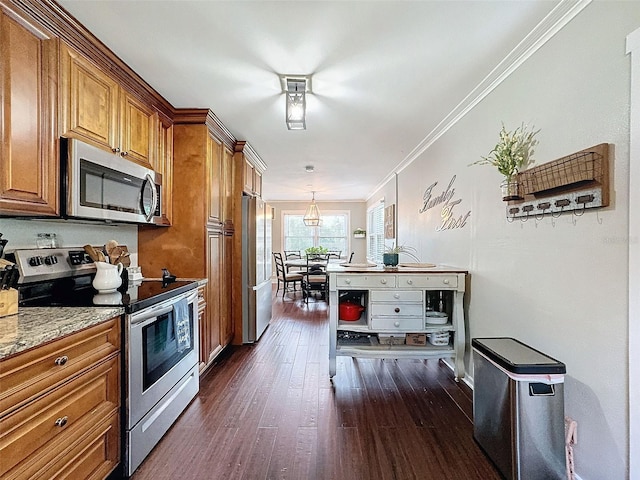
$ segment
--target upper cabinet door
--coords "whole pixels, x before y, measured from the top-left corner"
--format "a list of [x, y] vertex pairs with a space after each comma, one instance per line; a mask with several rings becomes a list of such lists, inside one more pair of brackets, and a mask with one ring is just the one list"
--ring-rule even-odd
[[153, 164], [157, 155], [157, 142], [156, 137], [158, 121], [158, 116], [155, 111], [137, 100], [127, 92], [122, 91], [122, 97], [120, 114], [121, 132], [120, 143], [121, 155], [146, 167], [153, 168]]
[[61, 101], [60, 124], [61, 134], [68, 137], [78, 138], [103, 149], [111, 151], [151, 169], [158, 153], [157, 136], [158, 116], [154, 109], [140, 101], [118, 85], [116, 81], [80, 54], [63, 44], [61, 58], [61, 84], [60, 93]]
[[0, 213], [9, 215], [16, 214], [47, 216], [59, 216], [59, 161], [56, 125], [57, 85], [57, 66], [58, 40], [45, 38], [40, 32], [12, 16], [0, 6], [0, 205]]
[[61, 110], [60, 114], [61, 122], [61, 133], [67, 136], [81, 139], [115, 152], [119, 151], [118, 132], [119, 88], [115, 81], [79, 54], [63, 44], [61, 55]]
[[213, 226], [217, 226], [221, 224], [222, 189], [225, 183], [221, 182], [222, 174], [222, 154], [223, 148], [221, 142], [209, 134], [207, 141], [207, 160], [209, 180], [208, 185], [209, 194], [208, 195], [208, 216], [207, 223]]

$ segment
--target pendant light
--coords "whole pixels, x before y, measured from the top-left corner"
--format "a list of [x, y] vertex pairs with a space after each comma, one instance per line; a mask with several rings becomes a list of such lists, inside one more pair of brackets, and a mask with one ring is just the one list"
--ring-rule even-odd
[[318, 226], [320, 223], [320, 213], [318, 207], [315, 202], [315, 192], [312, 192], [312, 201], [307, 209], [305, 214], [303, 218], [303, 221], [306, 226]]

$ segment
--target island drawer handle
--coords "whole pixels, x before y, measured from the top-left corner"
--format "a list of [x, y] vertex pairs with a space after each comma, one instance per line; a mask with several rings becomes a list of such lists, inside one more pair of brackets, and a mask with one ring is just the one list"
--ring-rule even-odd
[[68, 418], [69, 417], [66, 416], [56, 419], [55, 424], [56, 427], [63, 427], [67, 424], [68, 420]]
[[397, 313], [401, 312], [400, 311], [400, 308], [398, 307], [397, 307], [393, 310]]
[[66, 364], [68, 360], [68, 356], [64, 355], [66, 356], [57, 357], [55, 360], [55, 365], [62, 366]]

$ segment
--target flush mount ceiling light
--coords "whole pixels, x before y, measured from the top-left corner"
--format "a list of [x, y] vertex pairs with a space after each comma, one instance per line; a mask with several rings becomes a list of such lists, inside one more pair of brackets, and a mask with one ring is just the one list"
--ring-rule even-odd
[[314, 166], [312, 165], [309, 165], [305, 166], [305, 171], [309, 173], [313, 173], [315, 170]]
[[282, 89], [286, 99], [286, 122], [288, 130], [302, 130], [306, 129], [305, 112], [306, 114], [306, 93], [311, 92], [311, 80], [310, 76], [282, 75], [280, 78]]
[[320, 213], [318, 207], [315, 202], [315, 192], [312, 192], [312, 201], [307, 209], [305, 214], [303, 218], [303, 221], [306, 226], [318, 226], [321, 220], [320, 217]]

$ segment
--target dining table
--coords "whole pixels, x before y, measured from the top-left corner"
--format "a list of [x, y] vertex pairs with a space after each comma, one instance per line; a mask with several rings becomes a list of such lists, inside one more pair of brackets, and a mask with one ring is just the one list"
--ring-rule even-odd
[[[306, 270], [307, 266], [308, 266], [306, 257], [299, 259], [293, 259], [285, 260], [284, 264], [287, 269], [293, 268], [302, 270]], [[337, 258], [330, 258], [328, 263], [341, 263], [345, 262], [345, 259]], [[325, 266], [327, 262], [323, 262], [323, 261], [315, 263], [312, 261], [309, 265], [316, 265], [314, 264]]]

